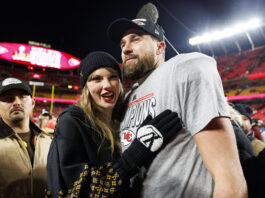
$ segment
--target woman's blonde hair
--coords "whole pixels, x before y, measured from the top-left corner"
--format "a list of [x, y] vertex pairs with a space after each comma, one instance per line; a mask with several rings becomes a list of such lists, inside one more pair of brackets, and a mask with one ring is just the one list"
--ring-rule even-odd
[[[88, 89], [87, 85], [85, 85], [82, 91], [81, 97], [77, 103], [77, 107], [78, 106], [83, 109], [87, 116], [91, 124], [91, 127], [102, 137], [102, 141], [99, 147], [99, 150], [106, 139], [110, 142], [110, 148], [112, 153], [113, 153], [116, 146], [119, 150], [120, 148], [119, 133], [120, 125], [120, 121], [121, 123], [123, 113], [122, 112], [122, 108], [124, 93], [122, 85], [120, 80], [120, 94], [113, 110], [110, 124], [108, 124], [104, 118], [104, 117], [96, 104], [93, 100]], [[117, 71], [109, 67], [105, 68], [112, 73], [114, 73], [118, 75]], [[88, 77], [88, 81], [90, 79], [91, 75]]]
[[238, 124], [239, 124], [241, 127], [243, 122], [241, 114], [236, 110], [233, 108], [233, 104], [232, 104], [228, 102], [227, 101], [228, 109], [230, 116], [231, 120], [233, 120]]

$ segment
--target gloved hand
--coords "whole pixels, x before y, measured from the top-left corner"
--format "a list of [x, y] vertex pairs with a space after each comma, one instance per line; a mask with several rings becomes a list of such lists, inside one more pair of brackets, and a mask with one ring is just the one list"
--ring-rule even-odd
[[137, 131], [136, 137], [129, 148], [123, 153], [119, 161], [128, 173], [133, 172], [139, 167], [143, 166], [144, 164], [149, 163], [153, 160], [161, 147], [168, 142], [168, 141], [172, 136], [176, 135], [177, 132], [181, 130], [182, 126], [181, 121], [177, 113], [170, 110], [166, 110], [152, 119], [151, 115], [147, 117]]
[[160, 149], [163, 143], [176, 134], [176, 132], [180, 130], [182, 128], [181, 121], [176, 112], [173, 112], [169, 110], [165, 110], [165, 111], [161, 113], [156, 117], [154, 119], [149, 115], [144, 121], [138, 130], [136, 136], [137, 140], [147, 147], [150, 151], [154, 152]]

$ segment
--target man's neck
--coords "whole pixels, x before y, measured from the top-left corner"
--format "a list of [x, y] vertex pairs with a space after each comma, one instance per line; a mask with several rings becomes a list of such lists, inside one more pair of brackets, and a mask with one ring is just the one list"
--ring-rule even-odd
[[11, 129], [16, 133], [25, 133], [30, 131], [29, 122], [29, 120], [25, 121], [27, 120], [23, 120], [23, 121], [16, 123], [10, 123], [6, 122]]

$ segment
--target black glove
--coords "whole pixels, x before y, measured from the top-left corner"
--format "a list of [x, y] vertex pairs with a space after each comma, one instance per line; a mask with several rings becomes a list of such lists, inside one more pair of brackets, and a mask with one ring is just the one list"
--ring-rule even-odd
[[140, 167], [147, 163], [150, 163], [154, 158], [162, 146], [163, 145], [168, 142], [171, 137], [176, 135], [176, 134], [182, 127], [181, 121], [177, 113], [169, 110], [165, 110], [165, 111], [159, 114], [159, 115], [152, 119], [151, 115], [147, 117], [137, 131], [136, 137], [129, 148], [123, 153], [119, 161], [121, 165], [125, 168], [127, 173], [134, 174], [138, 167]]

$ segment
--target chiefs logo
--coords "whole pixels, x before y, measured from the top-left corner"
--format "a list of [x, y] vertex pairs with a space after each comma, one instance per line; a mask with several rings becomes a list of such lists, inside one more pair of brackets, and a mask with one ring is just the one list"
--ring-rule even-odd
[[136, 24], [141, 26], [145, 25], [146, 19], [135, 19], [131, 21], [134, 22]]
[[130, 145], [132, 141], [133, 141], [135, 137], [135, 133], [127, 129], [125, 131], [124, 129], [121, 133], [121, 140], [122, 146], [126, 146]]
[[146, 25], [142, 22], [138, 21], [134, 21], [135, 24], [140, 25]]

